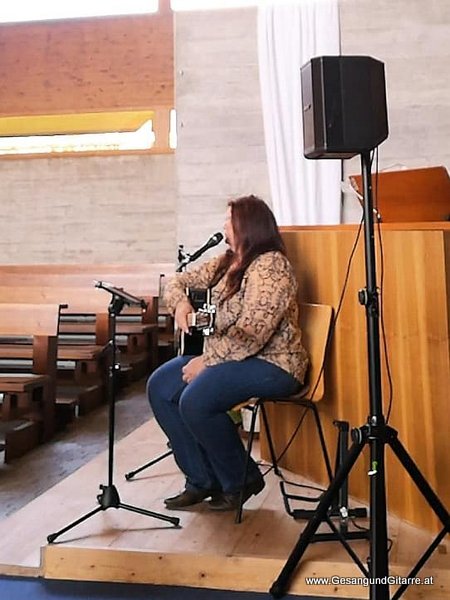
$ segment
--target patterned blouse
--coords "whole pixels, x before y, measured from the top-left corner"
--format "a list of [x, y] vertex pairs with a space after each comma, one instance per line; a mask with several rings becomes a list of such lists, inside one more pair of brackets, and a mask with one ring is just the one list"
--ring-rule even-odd
[[[226, 275], [211, 289], [211, 302], [216, 305], [216, 316], [214, 333], [204, 339], [203, 357], [206, 367], [233, 360], [239, 361], [251, 357], [256, 357], [277, 365], [294, 376], [299, 382], [303, 383], [308, 363], [307, 354], [301, 342], [301, 333], [298, 322], [298, 306], [296, 298], [297, 284], [292, 268], [287, 258], [278, 251], [270, 251], [256, 257], [246, 270], [239, 291], [228, 299], [224, 299], [226, 290]], [[178, 274], [166, 284], [164, 296], [168, 308], [173, 313], [178, 302], [186, 298], [186, 288], [208, 288], [213, 281], [220, 258], [216, 257], [189, 271]]]

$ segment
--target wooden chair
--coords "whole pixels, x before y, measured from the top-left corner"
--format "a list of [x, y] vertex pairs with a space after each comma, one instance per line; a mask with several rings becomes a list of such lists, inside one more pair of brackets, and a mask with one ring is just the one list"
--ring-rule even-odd
[[281, 476], [278, 466], [278, 461], [275, 451], [265, 406], [265, 402], [285, 403], [298, 405], [312, 411], [318, 434], [324, 461], [328, 476], [331, 482], [333, 474], [317, 407], [317, 403], [323, 398], [325, 389], [324, 382], [324, 365], [329, 334], [333, 311], [332, 307], [327, 305], [301, 303], [299, 317], [303, 343], [308, 352], [310, 360], [306, 381], [299, 393], [290, 397], [280, 398], [253, 398], [246, 402], [238, 405], [233, 410], [244, 408], [252, 411], [252, 415], [247, 444], [247, 457], [240, 501], [236, 515], [236, 523], [240, 523], [242, 519], [243, 501], [243, 492], [247, 482], [248, 468], [254, 438], [257, 414], [260, 410], [266, 435], [271, 460], [274, 471], [277, 475]]

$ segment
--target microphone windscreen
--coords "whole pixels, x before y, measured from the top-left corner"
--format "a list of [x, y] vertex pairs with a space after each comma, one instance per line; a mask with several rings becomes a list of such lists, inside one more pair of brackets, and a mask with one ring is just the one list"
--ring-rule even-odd
[[220, 232], [216, 232], [218, 233], [213, 234], [210, 239], [211, 243], [212, 243], [215, 245], [219, 244], [223, 239], [224, 235]]

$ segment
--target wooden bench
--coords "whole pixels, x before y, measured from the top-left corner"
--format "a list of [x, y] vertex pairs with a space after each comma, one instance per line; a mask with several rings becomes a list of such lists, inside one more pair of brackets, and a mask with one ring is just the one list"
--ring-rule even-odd
[[[57, 287], [65, 287], [92, 288], [95, 280], [107, 282], [132, 294], [142, 293], [146, 297], [160, 297], [165, 277], [173, 276], [176, 266], [172, 263], [107, 264], [38, 264], [16, 265], [0, 265], [0, 285], [6, 286]], [[149, 322], [151, 315], [143, 314], [144, 321]]]
[[[41, 442], [50, 439], [55, 430], [55, 413], [57, 349], [57, 340], [60, 312], [59, 304], [5, 304], [0, 304], [0, 352], [5, 346], [1, 341], [6, 338], [8, 347], [11, 339], [22, 340], [31, 336], [32, 342], [27, 357], [31, 362], [31, 368], [23, 367], [24, 372], [16, 373], [0, 372], [0, 392], [2, 399], [0, 416], [2, 435], [0, 446], [5, 452], [5, 462], [18, 457]], [[23, 344], [17, 343], [17, 348]]]
[[[49, 287], [92, 289], [95, 281], [103, 281], [148, 301], [148, 309], [143, 312], [134, 308], [125, 307], [117, 322], [118, 343], [126, 354], [142, 354], [144, 347], [149, 350], [152, 368], [161, 362], [158, 350], [158, 312], [158, 302], [165, 277], [170, 276], [175, 272], [174, 263], [100, 264], [43, 264], [21, 265], [0, 265], [0, 281], [3, 286], [25, 287], [24, 286], [51, 288]], [[61, 333], [72, 335], [80, 334], [89, 335], [93, 325], [64, 317], [61, 326]], [[161, 342], [165, 346], [171, 343], [166, 334]], [[159, 325], [165, 331], [165, 320], [162, 316]]]
[[[91, 344], [102, 346], [107, 345], [113, 334], [108, 309], [112, 296], [105, 290], [93, 287], [63, 287], [55, 285], [35, 287], [28, 286], [4, 288], [0, 285], [0, 302], [9, 289], [19, 298], [41, 298], [46, 302], [59, 297], [69, 306], [63, 311], [60, 326], [59, 345], [71, 346]], [[121, 379], [134, 381], [151, 372], [158, 364], [158, 338], [157, 311], [158, 299], [153, 296], [146, 296], [140, 292], [140, 297], [146, 301], [147, 309], [136, 309], [133, 313], [124, 306], [123, 315], [128, 318], [121, 320], [116, 318], [116, 343], [121, 351], [117, 358], [121, 368]], [[93, 352], [99, 350], [92, 345]], [[129, 321], [131, 315], [135, 321]]]
[[93, 276], [95, 280], [97, 277], [130, 275], [135, 274], [152, 277], [155, 273], [160, 274], [172, 274], [176, 268], [174, 262], [146, 262], [144, 263], [50, 263], [18, 264], [6, 264], [0, 265], [0, 274], [31, 274], [35, 273], [39, 275], [64, 274], [79, 274]]
[[1, 285], [36, 286], [93, 287], [95, 281], [106, 281], [131, 293], [135, 290], [144, 291], [146, 296], [160, 296], [163, 278], [173, 275], [176, 266], [172, 263], [107, 264], [98, 264], [42, 264], [20, 265], [0, 265], [0, 279]]
[[[18, 304], [33, 303], [37, 304], [56, 303], [62, 305], [61, 318], [72, 311], [93, 314], [93, 339], [85, 338], [76, 342], [59, 335], [57, 348], [58, 370], [57, 404], [58, 408], [58, 424], [62, 426], [76, 414], [83, 414], [102, 403], [106, 398], [107, 361], [105, 355], [106, 345], [109, 339], [108, 300], [97, 289], [54, 288], [23, 286], [0, 286], [0, 304], [11, 302]], [[30, 360], [32, 355], [32, 345], [24, 343], [20, 344], [14, 342], [0, 346], [0, 359], [14, 361]]]

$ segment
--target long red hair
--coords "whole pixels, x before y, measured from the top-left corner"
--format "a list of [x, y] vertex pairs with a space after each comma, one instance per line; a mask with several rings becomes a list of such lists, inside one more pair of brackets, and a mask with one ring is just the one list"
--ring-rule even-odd
[[227, 204], [231, 209], [231, 223], [233, 227], [235, 250], [229, 249], [219, 263], [215, 280], [217, 281], [223, 276], [227, 274], [226, 299], [234, 295], [240, 288], [245, 271], [254, 259], [261, 254], [271, 251], [278, 251], [286, 256], [286, 250], [274, 216], [268, 205], [263, 200], [251, 194], [231, 201]]

